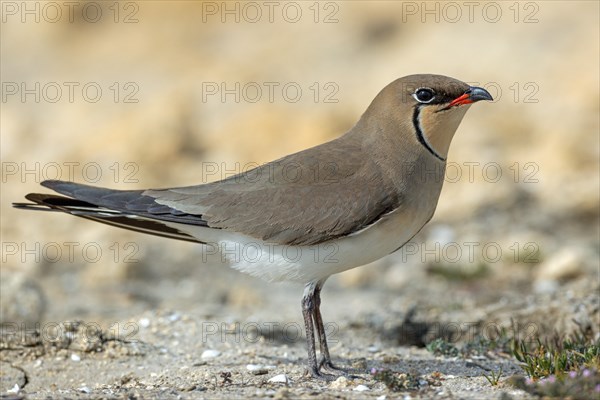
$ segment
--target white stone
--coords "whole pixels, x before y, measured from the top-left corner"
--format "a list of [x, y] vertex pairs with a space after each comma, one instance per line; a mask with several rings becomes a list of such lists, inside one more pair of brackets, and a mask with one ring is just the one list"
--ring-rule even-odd
[[211, 349], [207, 349], [209, 350], [205, 350], [201, 355], [201, 359], [210, 359], [215, 358], [221, 355], [221, 352], [217, 350]]
[[584, 269], [586, 256], [584, 249], [572, 248], [564, 248], [553, 255], [537, 267], [536, 276], [536, 281], [561, 281], [571, 279], [582, 274]]
[[380, 347], [375, 345], [374, 345], [367, 347], [367, 351], [371, 353], [376, 353], [380, 351]]
[[266, 370], [272, 370], [276, 368], [274, 365], [268, 365], [252, 364], [248, 364], [246, 367], [248, 371], [256, 371], [265, 369]]
[[364, 385], [358, 385], [352, 390], [361, 392], [370, 390], [370, 388]]
[[285, 383], [287, 384], [289, 380], [287, 376], [284, 374], [278, 374], [280, 375], [276, 375], [269, 379], [268, 382], [275, 383]]
[[18, 384], [15, 384], [12, 389], [7, 390], [7, 393], [12, 393], [17, 394], [20, 390], [20, 388]]

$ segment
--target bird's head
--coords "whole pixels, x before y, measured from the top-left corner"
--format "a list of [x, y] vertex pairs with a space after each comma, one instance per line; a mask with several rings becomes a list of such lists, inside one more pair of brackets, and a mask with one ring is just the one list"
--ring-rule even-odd
[[400, 129], [401, 134], [410, 133], [411, 139], [416, 140], [434, 156], [445, 162], [452, 138], [470, 104], [482, 100], [494, 100], [489, 92], [482, 88], [473, 86], [452, 78], [439, 75], [421, 74], [407, 76], [396, 80], [384, 88], [373, 101], [366, 113], [376, 114], [379, 118], [387, 116], [386, 120], [395, 125], [396, 130]]

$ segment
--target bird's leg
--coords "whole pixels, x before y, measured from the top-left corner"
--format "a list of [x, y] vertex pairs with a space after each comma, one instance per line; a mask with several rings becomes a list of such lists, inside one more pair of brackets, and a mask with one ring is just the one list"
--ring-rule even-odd
[[320, 295], [321, 289], [324, 283], [324, 280], [318, 282], [314, 294], [314, 303], [315, 305], [313, 315], [314, 324], [316, 328], [319, 340], [321, 357], [319, 364], [319, 368], [323, 367], [329, 372], [338, 375], [347, 375], [351, 373], [362, 373], [365, 371], [354, 370], [356, 369], [338, 367], [332, 363], [329, 351], [324, 325], [320, 311], [320, 306], [321, 302]]
[[[317, 362], [316, 356], [314, 326], [319, 324], [317, 324], [315, 320], [315, 291], [317, 287], [317, 283], [309, 283], [305, 288], [304, 295], [302, 301], [302, 309], [306, 332], [308, 356], [308, 365], [311, 375], [316, 378], [328, 380], [334, 380], [336, 376], [328, 374], [324, 374], [320, 372], [320, 366]], [[317, 326], [317, 331], [319, 335], [319, 340], [321, 343], [321, 329]], [[323, 338], [324, 336], [324, 328], [323, 330]], [[323, 348], [321, 344], [321, 352]]]
[[327, 342], [325, 330], [320, 310], [321, 301], [320, 296], [321, 289], [323, 282], [318, 282], [315, 288], [314, 293], [314, 305], [313, 316], [314, 324], [316, 328], [320, 347], [321, 359], [319, 363], [319, 368], [324, 366], [331, 369], [336, 370], [337, 368], [332, 364]]

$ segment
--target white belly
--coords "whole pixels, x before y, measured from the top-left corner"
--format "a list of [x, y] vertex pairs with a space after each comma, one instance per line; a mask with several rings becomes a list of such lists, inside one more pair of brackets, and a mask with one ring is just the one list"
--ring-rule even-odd
[[279, 245], [264, 242], [245, 235], [203, 227], [177, 224], [170, 224], [175, 228], [188, 233], [208, 243], [207, 251], [215, 252], [219, 250], [231, 264], [232, 268], [269, 281], [293, 281], [306, 283], [320, 280], [333, 274], [342, 272], [372, 262], [385, 256], [398, 249], [418, 232], [430, 218], [435, 208], [429, 204], [410, 213], [405, 212], [392, 212], [378, 222], [352, 235], [316, 245], [303, 246]]

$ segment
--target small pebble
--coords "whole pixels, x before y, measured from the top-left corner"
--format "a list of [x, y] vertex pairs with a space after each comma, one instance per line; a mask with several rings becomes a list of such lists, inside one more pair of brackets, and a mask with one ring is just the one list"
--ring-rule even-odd
[[11, 393], [12, 395], [12, 393], [17, 394], [20, 390], [20, 388], [18, 384], [15, 384], [12, 389], [7, 390], [7, 393]]
[[351, 364], [351, 367], [355, 369], [367, 371], [367, 362], [365, 358], [361, 358], [359, 359], [353, 360]]
[[247, 366], [247, 370], [251, 372], [254, 375], [263, 375], [268, 374], [269, 370], [275, 369], [275, 366], [266, 366], [260, 365], [248, 364]]
[[269, 379], [268, 382], [275, 383], [285, 383], [287, 384], [289, 380], [288, 381], [288, 377], [284, 374], [278, 374], [280, 375], [276, 375]]
[[208, 359], [215, 358], [221, 355], [221, 352], [217, 350], [211, 349], [207, 350], [205, 350], [201, 355], [201, 359]]
[[346, 377], [342, 376], [340, 376], [328, 386], [332, 389], [339, 389], [346, 388], [350, 386], [350, 382]]
[[556, 291], [560, 288], [560, 286], [559, 282], [550, 280], [538, 280], [533, 283], [533, 288], [536, 293], [541, 293], [539, 294], [547, 293], [545, 294], [557, 292]]
[[584, 273], [585, 260], [587, 256], [587, 252], [584, 248], [578, 247], [566, 247], [556, 253], [536, 267], [536, 275], [535, 280], [541, 287], [541, 283], [547, 281], [556, 283], [572, 279], [579, 276]]
[[247, 370], [252, 371], [260, 370], [264, 369], [271, 370], [277, 368], [273, 365], [267, 365], [253, 364], [249, 364], [246, 366]]
[[176, 388], [180, 391], [188, 392], [194, 390], [198, 387], [194, 384], [192, 383], [188, 383], [186, 384], [181, 385]]
[[147, 318], [141, 318], [139, 321], [139, 325], [144, 328], [146, 328], [150, 326], [150, 320]]
[[181, 317], [181, 315], [177, 313], [172, 313], [174, 314], [170, 314], [167, 318], [168, 318], [170, 322], [174, 322], [178, 321]]
[[380, 347], [375, 345], [371, 346], [370, 345], [367, 349], [367, 351], [371, 353], [375, 353], [380, 351]]
[[70, 355], [72, 356], [70, 357], [72, 361], [79, 362], [81, 360], [80, 356], [74, 353]]
[[361, 392], [370, 390], [367, 386], [363, 385], [359, 385], [357, 386], [352, 390], [357, 391]]
[[80, 391], [80, 392], [88, 394], [91, 393], [91, 389], [85, 386], [83, 386], [77, 389]]
[[388, 354], [384, 355], [382, 361], [387, 364], [394, 363], [398, 363], [400, 359], [399, 358], [398, 356], [394, 355], [386, 355]]
[[293, 398], [287, 388], [281, 388], [276, 392], [273, 391], [273, 398], [276, 400], [291, 399]]

